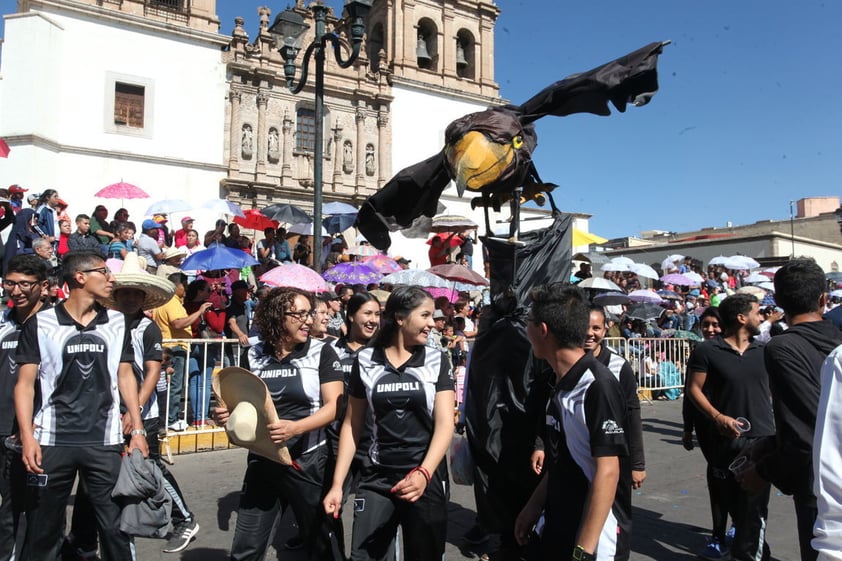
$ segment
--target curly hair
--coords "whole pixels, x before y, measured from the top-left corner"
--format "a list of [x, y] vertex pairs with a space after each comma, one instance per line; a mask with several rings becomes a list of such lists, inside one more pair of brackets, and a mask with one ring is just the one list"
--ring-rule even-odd
[[313, 308], [314, 298], [312, 293], [293, 287], [279, 287], [271, 290], [258, 304], [255, 311], [254, 322], [257, 327], [261, 340], [270, 344], [275, 345], [287, 335], [283, 320], [286, 312], [293, 311], [294, 300], [299, 296], [304, 296]]

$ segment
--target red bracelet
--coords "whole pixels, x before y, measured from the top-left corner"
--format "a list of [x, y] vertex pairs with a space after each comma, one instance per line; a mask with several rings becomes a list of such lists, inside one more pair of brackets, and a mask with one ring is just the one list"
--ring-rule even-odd
[[419, 465], [411, 470], [408, 475], [410, 475], [415, 472], [420, 472], [425, 478], [427, 484], [429, 484], [431, 480], [431, 476], [429, 471], [424, 467]]

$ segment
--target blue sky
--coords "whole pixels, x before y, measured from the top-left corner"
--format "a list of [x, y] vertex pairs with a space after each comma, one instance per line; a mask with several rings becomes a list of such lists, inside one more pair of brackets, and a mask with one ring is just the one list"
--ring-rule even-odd
[[[659, 62], [660, 91], [647, 106], [604, 117], [577, 115], [563, 118], [547, 117], [537, 123], [539, 146], [533, 155], [543, 179], [559, 184], [554, 196], [561, 209], [592, 214], [590, 230], [606, 237], [633, 235], [646, 228], [676, 231], [769, 219], [789, 219], [789, 201], [811, 196], [837, 196], [842, 178], [842, 106], [838, 101], [842, 87], [842, 35], [838, 32], [842, 3], [832, 1], [714, 0], [674, 0], [561, 2], [557, 0], [497, 0], [501, 12], [495, 33], [495, 76], [504, 97], [518, 103], [562, 77], [600, 65], [652, 41], [671, 39]], [[244, 15], [250, 36], [255, 36], [258, 2], [219, 0], [218, 9], [225, 33], [230, 32], [234, 15]], [[279, 2], [273, 9], [274, 13], [287, 6]], [[334, 0], [327, 3], [338, 8], [342, 3]]]
[[[659, 62], [660, 90], [649, 105], [609, 116], [577, 115], [563, 118], [547, 117], [537, 122], [539, 145], [533, 157], [544, 180], [559, 184], [554, 197], [562, 210], [592, 214], [591, 231], [609, 237], [633, 235], [647, 228], [674, 231], [789, 218], [789, 201], [812, 196], [837, 196], [842, 178], [842, 105], [838, 101], [842, 87], [842, 35], [838, 32], [842, 3], [831, 0], [674, 0], [562, 2], [558, 0], [496, 0], [502, 11], [496, 27], [495, 74], [502, 96], [518, 104], [559, 78], [597, 66], [653, 41], [671, 39]], [[235, 15], [243, 15], [251, 38], [257, 29], [257, 5], [269, 5], [277, 14], [288, 2], [269, 3], [264, 0], [217, 0], [223, 33], [230, 33]], [[0, 0], [2, 14], [15, 11], [15, 3], [10, 0]], [[326, 3], [339, 9], [341, 0], [330, 0]]]

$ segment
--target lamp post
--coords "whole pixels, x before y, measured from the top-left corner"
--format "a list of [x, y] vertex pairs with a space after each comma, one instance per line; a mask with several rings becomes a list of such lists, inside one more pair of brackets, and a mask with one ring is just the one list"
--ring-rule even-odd
[[341, 41], [335, 32], [326, 33], [326, 24], [329, 7], [325, 6], [321, 0], [315, 0], [309, 7], [315, 22], [315, 37], [305, 51], [301, 75], [297, 84], [295, 80], [296, 68], [295, 60], [300, 50], [299, 39], [310, 26], [304, 22], [303, 17], [292, 8], [288, 8], [278, 15], [269, 30], [273, 36], [285, 63], [284, 72], [287, 87], [292, 94], [298, 94], [307, 83], [310, 58], [315, 56], [315, 119], [313, 229], [313, 250], [314, 268], [317, 272], [321, 272], [322, 241], [319, 232], [322, 210], [324, 90], [324, 76], [325, 50], [328, 44], [332, 45], [335, 58], [341, 68], [349, 68], [358, 57], [362, 40], [365, 30], [365, 19], [371, 8], [372, 0], [348, 0], [344, 6], [350, 24], [352, 52], [347, 60], [342, 60]]

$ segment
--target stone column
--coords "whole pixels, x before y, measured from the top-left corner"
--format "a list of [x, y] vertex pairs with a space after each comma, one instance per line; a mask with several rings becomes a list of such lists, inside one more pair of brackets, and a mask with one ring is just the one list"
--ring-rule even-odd
[[229, 98], [231, 105], [229, 128], [229, 173], [239, 170], [239, 157], [241, 146], [240, 133], [241, 135], [240, 118], [240, 105], [242, 96], [240, 92], [234, 91], [229, 91]]
[[455, 51], [455, 38], [457, 34], [454, 21], [454, 13], [452, 8], [443, 7], [443, 28], [440, 34], [441, 42], [440, 61], [441, 65], [440, 72], [442, 76], [456, 76]]
[[288, 111], [285, 110], [282, 122], [282, 155], [281, 178], [281, 187], [290, 184], [292, 176], [293, 144], [292, 133], [292, 128], [293, 122], [289, 115]]
[[268, 103], [268, 95], [263, 92], [258, 92], [256, 98], [258, 109], [258, 120], [255, 140], [257, 147], [257, 163], [256, 172], [260, 181], [260, 176], [265, 176], [268, 147], [267, 141], [268, 137], [268, 130], [266, 126], [266, 111]]
[[377, 187], [380, 188], [391, 178], [391, 159], [389, 155], [389, 151], [391, 144], [391, 130], [389, 124], [389, 107], [385, 105], [381, 105], [379, 109], [377, 118], [378, 134], [378, 160], [376, 164], [378, 172]]
[[355, 112], [356, 132], [356, 146], [355, 169], [356, 173], [355, 188], [355, 194], [359, 194], [365, 187], [365, 170], [364, 166], [365, 158], [365, 124], [366, 112], [364, 103], [360, 102]]

